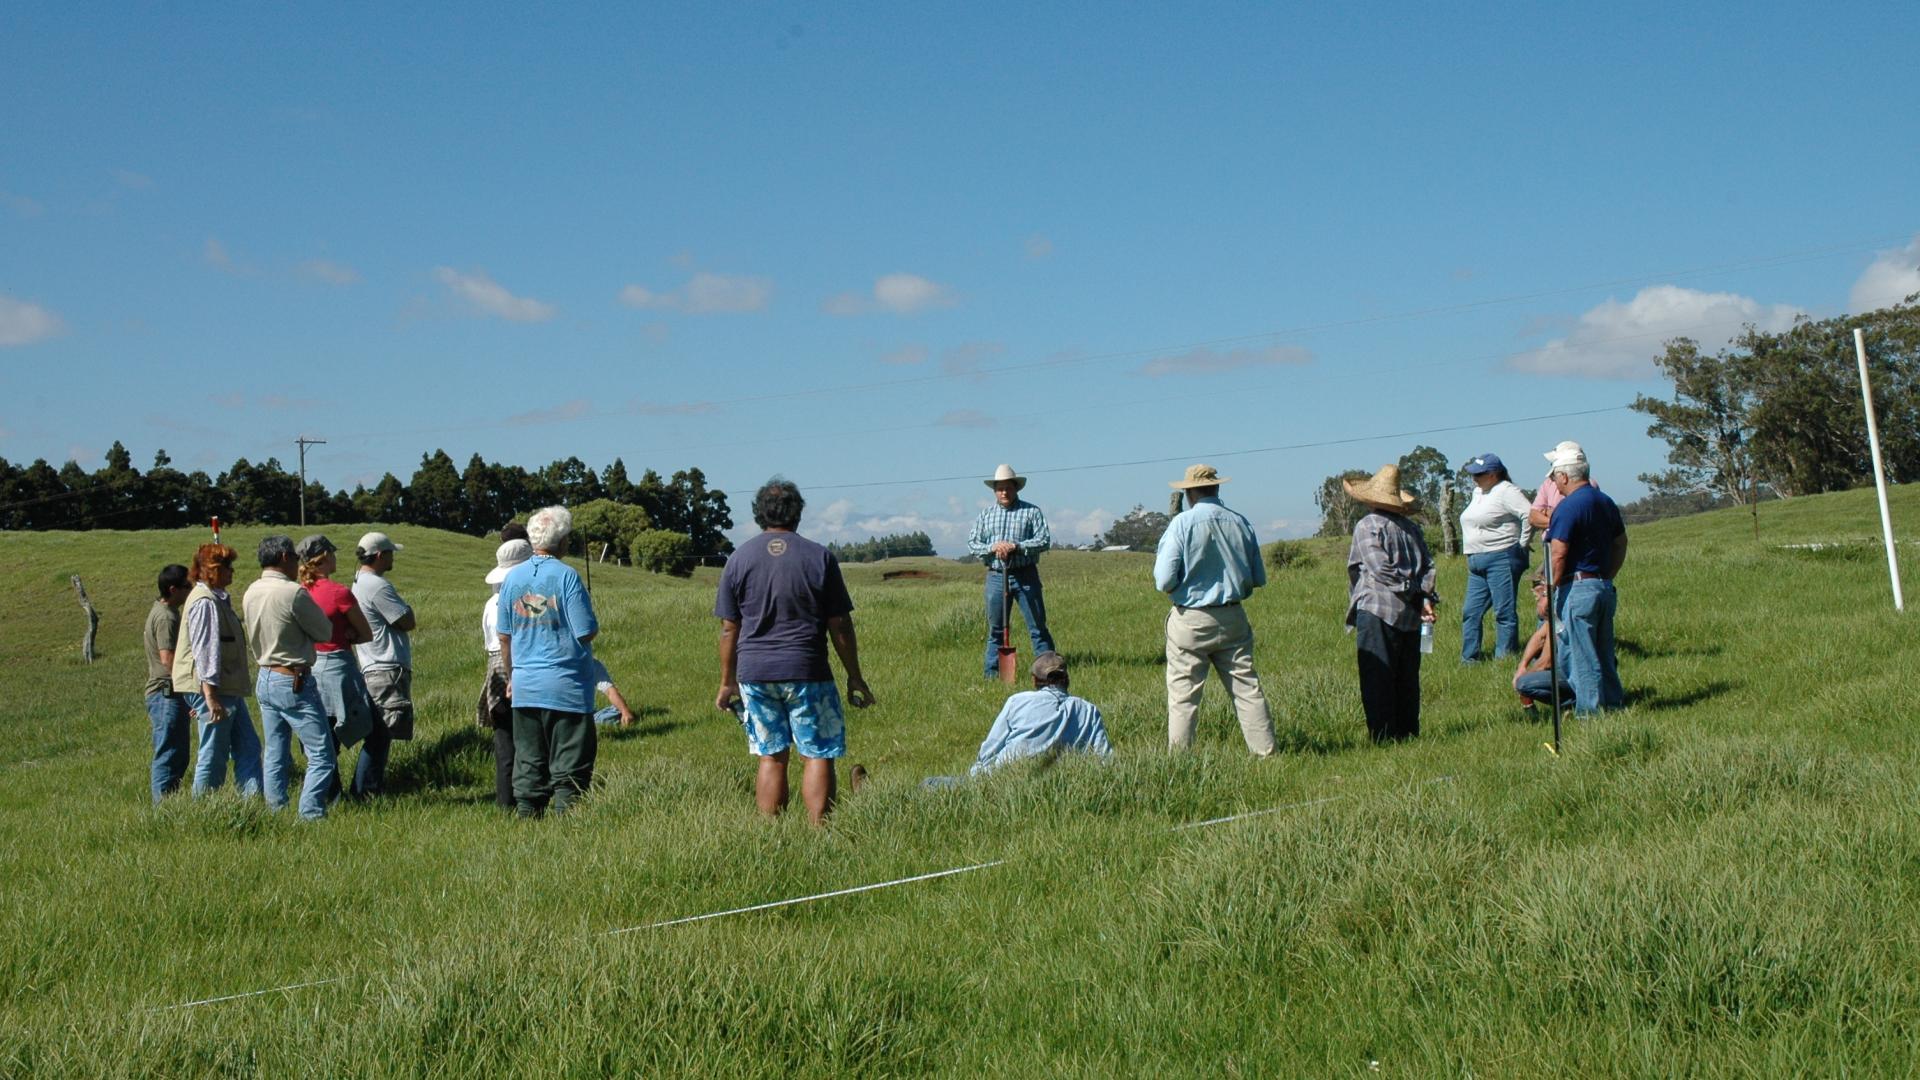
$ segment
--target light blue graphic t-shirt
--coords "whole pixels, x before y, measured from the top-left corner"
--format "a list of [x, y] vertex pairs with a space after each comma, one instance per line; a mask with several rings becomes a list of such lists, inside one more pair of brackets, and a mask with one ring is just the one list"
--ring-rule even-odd
[[590, 643], [579, 640], [597, 631], [597, 621], [579, 575], [564, 563], [547, 555], [538, 555], [511, 570], [502, 583], [496, 603], [499, 631], [510, 637], [513, 708], [542, 708], [573, 713], [592, 712], [594, 660]]

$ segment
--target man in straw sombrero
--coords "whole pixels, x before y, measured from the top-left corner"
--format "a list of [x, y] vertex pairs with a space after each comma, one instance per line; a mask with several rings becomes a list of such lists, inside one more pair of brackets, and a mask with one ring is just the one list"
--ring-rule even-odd
[[1399, 466], [1389, 463], [1365, 481], [1342, 480], [1347, 495], [1370, 510], [1355, 525], [1349, 555], [1350, 603], [1345, 621], [1356, 636], [1361, 697], [1370, 736], [1377, 742], [1402, 740], [1419, 735], [1420, 625], [1434, 622], [1436, 569], [1420, 526], [1407, 515], [1418, 506], [1416, 498], [1400, 488]]
[[1004, 602], [1009, 591], [1019, 606], [1029, 632], [1034, 655], [1055, 650], [1047, 625], [1037, 559], [1051, 547], [1050, 532], [1042, 510], [1019, 497], [1027, 481], [1004, 462], [985, 483], [994, 493], [994, 504], [980, 512], [968, 541], [968, 550], [988, 567], [984, 589], [988, 628], [983, 667], [987, 679], [998, 677], [998, 649], [1008, 617]]
[[1156, 586], [1174, 603], [1166, 621], [1166, 642], [1169, 746], [1177, 750], [1191, 746], [1197, 708], [1202, 697], [1209, 667], [1217, 671], [1233, 702], [1247, 748], [1258, 757], [1270, 756], [1275, 748], [1272, 721], [1253, 662], [1253, 631], [1242, 604], [1267, 579], [1257, 540], [1248, 519], [1224, 506], [1218, 496], [1220, 484], [1227, 482], [1211, 465], [1196, 464], [1169, 487], [1184, 492], [1189, 508], [1173, 518], [1158, 545], [1154, 570]]

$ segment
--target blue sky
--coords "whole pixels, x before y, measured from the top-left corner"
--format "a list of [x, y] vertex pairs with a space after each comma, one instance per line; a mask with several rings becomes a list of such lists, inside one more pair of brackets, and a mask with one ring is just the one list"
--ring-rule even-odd
[[1186, 461], [1209, 460], [1234, 479], [1224, 493], [1268, 537], [1311, 531], [1318, 480], [1431, 442], [1455, 460], [1493, 449], [1529, 484], [1543, 448], [1579, 438], [1608, 490], [1630, 497], [1663, 457], [1636, 413], [1525, 419], [1612, 407], [1661, 388], [1648, 359], [1677, 333], [1719, 344], [1740, 328], [1880, 306], [1920, 287], [1918, 5], [1516, 5], [1458, 13], [1412, 4], [1292, 12], [1276, 5], [781, 5], [453, 6], [411, 14], [388, 5], [45, 5], [10, 9], [0, 47], [0, 456], [97, 462], [111, 440], [215, 473], [239, 457], [293, 459], [296, 434], [329, 439], [308, 456], [311, 475], [334, 488], [410, 472], [432, 448], [535, 466], [565, 455], [669, 471], [697, 464], [742, 507], [754, 484], [780, 472], [809, 492], [808, 532], [831, 539], [924, 528], [950, 553], [988, 492], [976, 479], [1011, 461], [1064, 539], [1082, 540], [1137, 502], [1158, 508]]

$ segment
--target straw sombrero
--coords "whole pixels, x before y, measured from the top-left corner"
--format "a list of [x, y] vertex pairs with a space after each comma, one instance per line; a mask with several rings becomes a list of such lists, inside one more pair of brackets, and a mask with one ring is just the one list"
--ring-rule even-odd
[[1418, 498], [1400, 488], [1400, 471], [1397, 464], [1388, 464], [1381, 467], [1371, 478], [1359, 482], [1349, 479], [1341, 481], [1348, 496], [1360, 503], [1392, 513], [1404, 513], [1417, 506]]

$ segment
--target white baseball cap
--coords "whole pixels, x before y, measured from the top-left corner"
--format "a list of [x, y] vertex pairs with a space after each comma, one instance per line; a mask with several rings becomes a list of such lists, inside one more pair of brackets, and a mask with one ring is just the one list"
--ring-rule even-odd
[[392, 541], [384, 532], [369, 532], [361, 537], [356, 545], [357, 552], [362, 555], [370, 554], [383, 551], [395, 551], [402, 550], [403, 546]]
[[1554, 463], [1564, 457], [1569, 455], [1575, 458], [1585, 458], [1584, 450], [1578, 442], [1567, 440], [1559, 443], [1553, 450], [1543, 453], [1543, 457], [1550, 463]]

